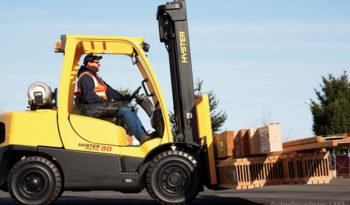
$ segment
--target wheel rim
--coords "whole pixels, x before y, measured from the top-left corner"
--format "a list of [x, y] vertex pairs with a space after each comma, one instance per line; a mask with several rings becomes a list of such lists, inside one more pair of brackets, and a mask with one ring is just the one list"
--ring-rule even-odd
[[22, 194], [21, 195], [28, 199], [32, 200], [39, 199], [45, 196], [48, 191], [49, 187], [49, 182], [50, 180], [49, 173], [46, 172], [46, 170], [36, 168], [34, 169], [24, 170], [20, 175], [19, 179], [17, 182], [18, 191]]
[[189, 168], [184, 164], [180, 163], [176, 163], [176, 164], [169, 162], [171, 163], [168, 163], [159, 170], [157, 177], [157, 181], [158, 181], [157, 185], [158, 189], [164, 196], [172, 198], [179, 198], [184, 196], [186, 192], [189, 188], [191, 183], [191, 178], [190, 176], [191, 172]]

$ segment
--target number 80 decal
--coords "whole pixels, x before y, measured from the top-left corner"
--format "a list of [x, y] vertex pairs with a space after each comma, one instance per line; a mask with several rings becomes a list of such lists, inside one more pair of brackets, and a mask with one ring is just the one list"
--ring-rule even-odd
[[101, 146], [101, 149], [99, 150], [104, 151], [110, 152], [112, 149], [112, 147], [110, 146], [106, 146], [105, 145]]

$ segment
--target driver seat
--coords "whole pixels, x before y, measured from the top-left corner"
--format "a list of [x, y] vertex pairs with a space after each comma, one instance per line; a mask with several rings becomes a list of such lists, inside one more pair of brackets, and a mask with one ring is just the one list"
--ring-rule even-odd
[[104, 103], [87, 103], [82, 94], [78, 92], [74, 92], [74, 104], [73, 113], [76, 114], [91, 117], [100, 119], [104, 120], [117, 124], [117, 118], [115, 114], [119, 109], [122, 105], [122, 103], [113, 101]]
[[[73, 113], [70, 117], [71, 124], [74, 129], [82, 136], [92, 142], [97, 143], [110, 144], [122, 146], [126, 146], [126, 131], [123, 127], [118, 124], [120, 120], [118, 120], [115, 114], [121, 106], [122, 104], [116, 102], [98, 103], [87, 103], [81, 93], [76, 92], [74, 95], [74, 104]], [[102, 121], [107, 121], [113, 123], [113, 125]], [[96, 133], [105, 133], [104, 135], [100, 135]], [[100, 119], [98, 120], [92, 118], [94, 118]], [[95, 137], [98, 136], [98, 138]]]

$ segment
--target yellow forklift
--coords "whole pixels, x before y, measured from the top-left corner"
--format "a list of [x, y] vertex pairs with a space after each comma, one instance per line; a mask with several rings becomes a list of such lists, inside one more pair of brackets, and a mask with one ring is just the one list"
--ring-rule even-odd
[[[194, 93], [189, 39], [185, 0], [180, 0], [158, 6], [157, 17], [159, 27], [160, 41], [164, 43], [169, 54], [173, 100], [176, 125], [174, 132], [171, 128], [168, 112], [157, 78], [145, 54], [149, 47], [142, 38], [111, 36], [61, 35], [61, 43], [57, 44], [56, 51], [64, 54], [62, 70], [58, 92], [54, 92], [44, 83], [36, 83], [31, 86], [28, 93], [30, 110], [22, 112], [13, 112], [0, 114], [0, 190], [7, 191], [19, 204], [51, 204], [66, 190], [80, 191], [103, 190], [112, 190], [127, 193], [136, 193], [146, 188], [149, 194], [160, 204], [189, 204], [205, 186], [215, 188], [217, 183], [208, 97], [204, 95], [195, 100]], [[141, 85], [132, 95], [150, 117], [150, 121], [157, 137], [139, 146], [127, 145], [125, 128], [108, 121], [75, 114], [73, 111], [78, 68], [81, 57], [90, 53], [97, 54], [129, 56], [138, 68], [143, 78]], [[113, 101], [103, 105], [107, 112], [115, 109]], [[138, 94], [142, 86], [145, 94]]]

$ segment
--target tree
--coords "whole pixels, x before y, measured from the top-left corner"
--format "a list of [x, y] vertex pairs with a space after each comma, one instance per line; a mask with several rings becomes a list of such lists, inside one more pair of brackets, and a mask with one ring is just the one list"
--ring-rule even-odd
[[269, 125], [271, 122], [272, 124], [272, 113], [271, 111], [266, 109], [262, 109], [260, 115], [258, 115], [255, 119], [255, 120], [250, 123], [251, 125], [251, 127], [261, 127]]
[[[224, 124], [227, 118], [227, 113], [221, 110], [217, 110], [219, 102], [219, 101], [213, 91], [214, 90], [209, 90], [211, 91], [207, 92], [209, 100], [210, 112], [212, 128], [213, 135], [216, 135]], [[203, 80], [198, 79], [196, 83], [195, 84], [194, 91], [195, 99], [197, 99], [203, 94], [202, 90], [203, 86]], [[172, 126], [174, 130], [175, 124], [175, 116], [173, 112], [170, 112], [170, 121], [172, 125]]]
[[339, 78], [335, 78], [332, 74], [329, 74], [328, 78], [322, 77], [323, 84], [321, 84], [321, 90], [319, 91], [315, 89], [316, 95], [319, 103], [311, 100], [310, 108], [313, 116], [313, 130], [316, 135], [329, 135], [346, 133], [350, 134], [350, 85], [347, 73], [345, 70]]

